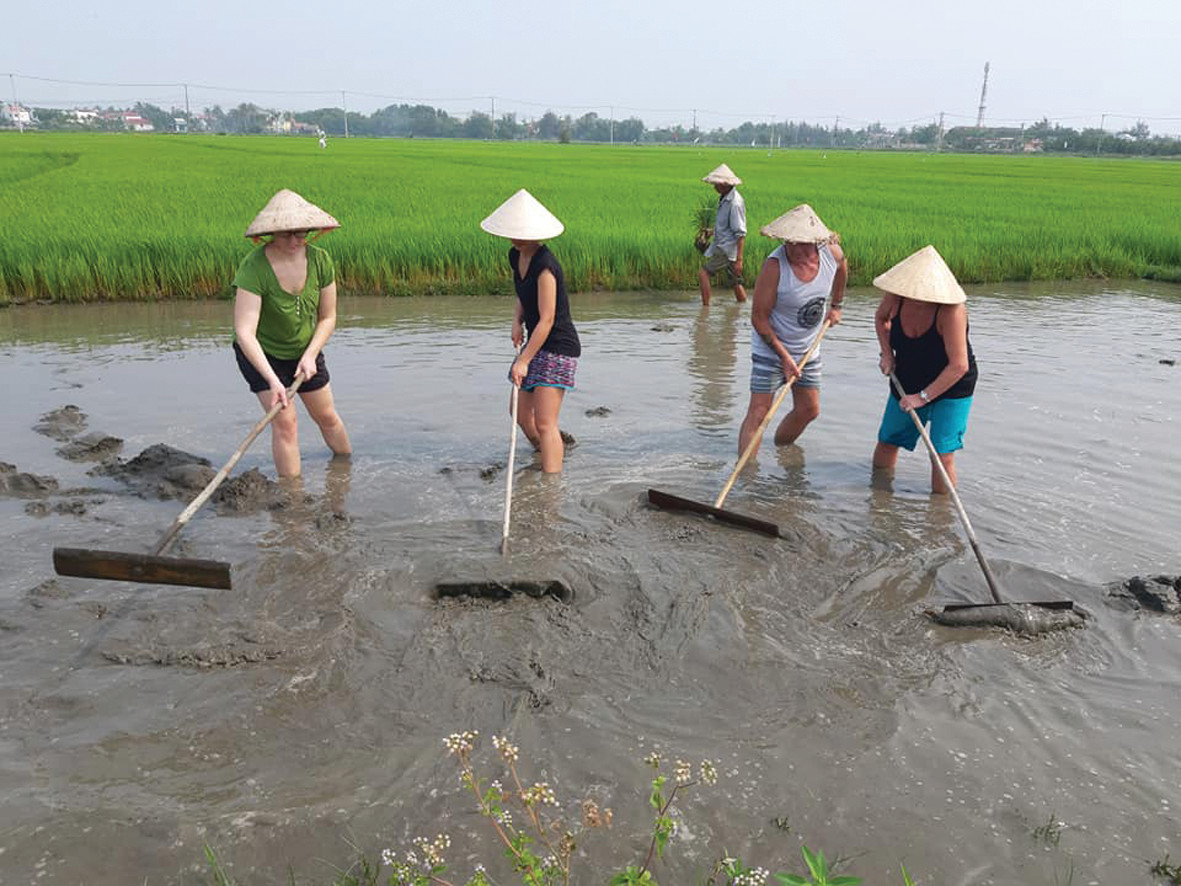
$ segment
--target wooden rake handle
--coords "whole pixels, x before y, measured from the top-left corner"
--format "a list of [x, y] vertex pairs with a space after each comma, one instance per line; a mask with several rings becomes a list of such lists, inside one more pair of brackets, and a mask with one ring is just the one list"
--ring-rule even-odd
[[[759, 444], [766, 429], [798, 376], [795, 376], [780, 388], [767, 412], [738, 461], [728, 480], [714, 502], [713, 508], [721, 508], [741, 471]], [[802, 359], [797, 365], [801, 372], [813, 355], [825, 334], [832, 324], [826, 319], [817, 335], [804, 354]]]
[[[512, 387], [511, 398], [511, 415], [509, 453], [506, 475], [507, 475], [503, 517], [502, 534], [500, 546], [500, 554], [505, 555], [508, 551], [508, 542], [510, 527], [514, 466], [518, 432], [519, 386], [514, 382]], [[519, 345], [516, 349], [516, 355], [519, 356], [523, 348]]]
[[[908, 411], [928, 450], [931, 459], [948, 490], [969, 539], [970, 544], [982, 570], [994, 601], [999, 604], [1004, 602], [999, 590], [997, 582], [982, 552], [966, 511], [922, 421], [915, 410]], [[901, 398], [907, 395], [893, 370], [890, 374], [891, 381]]]
[[[180, 530], [217, 489], [257, 437], [272, 421], [283, 407], [281, 402], [276, 402], [257, 423], [230, 458], [209, 483], [193, 500], [177, 518], [160, 539], [153, 553], [157, 556], [162, 555], [172, 543]], [[304, 380], [297, 376], [286, 392], [289, 401], [296, 393]]]

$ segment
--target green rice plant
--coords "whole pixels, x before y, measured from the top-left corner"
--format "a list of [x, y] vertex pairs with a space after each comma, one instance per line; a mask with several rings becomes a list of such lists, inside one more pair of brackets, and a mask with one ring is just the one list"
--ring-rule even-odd
[[308, 139], [236, 136], [155, 137], [123, 133], [0, 133], [0, 302], [228, 297], [233, 270], [252, 246], [241, 234], [256, 212], [281, 187], [292, 188], [338, 217], [343, 227], [319, 241], [334, 257], [342, 290], [356, 293], [423, 294], [512, 293], [506, 242], [481, 232], [478, 222], [518, 188], [525, 186], [566, 224], [566, 232], [552, 243], [572, 291], [627, 288], [692, 289], [699, 260], [684, 233], [687, 218], [699, 231], [704, 213], [713, 225], [714, 197], [699, 178], [720, 161], [741, 169], [750, 230], [745, 253], [757, 262], [779, 245], [757, 234], [758, 228], [800, 202], [808, 202], [841, 238], [850, 262], [852, 284], [861, 285], [923, 245], [934, 244], [963, 283], [1084, 277], [1181, 277], [1181, 164], [1148, 160], [791, 150], [770, 152], [741, 149], [376, 139], [337, 139], [332, 152], [319, 152]]
[[1167, 852], [1163, 859], [1159, 859], [1151, 865], [1151, 872], [1154, 877], [1160, 878], [1172, 886], [1181, 886], [1181, 864], [1171, 864], [1169, 855]]

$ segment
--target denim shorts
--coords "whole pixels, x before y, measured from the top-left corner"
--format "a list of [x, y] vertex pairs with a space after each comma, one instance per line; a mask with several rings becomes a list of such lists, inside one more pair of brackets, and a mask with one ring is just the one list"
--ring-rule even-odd
[[[941, 454], [948, 454], [962, 448], [973, 397], [940, 399], [919, 408], [916, 412], [921, 422], [929, 425], [929, 435], [937, 452]], [[900, 408], [898, 399], [889, 395], [878, 434], [879, 442], [904, 448], [913, 452], [919, 438], [919, 432], [911, 417]]]
[[[751, 393], [768, 394], [775, 393], [786, 381], [781, 361], [777, 358], [768, 358], [759, 354], [753, 354], [750, 387]], [[809, 360], [794, 384], [802, 388], [819, 388], [821, 379], [821, 362], [817, 360]]]

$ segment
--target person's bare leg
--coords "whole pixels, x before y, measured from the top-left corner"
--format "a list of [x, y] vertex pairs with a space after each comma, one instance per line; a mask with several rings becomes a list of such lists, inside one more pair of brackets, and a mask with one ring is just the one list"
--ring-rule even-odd
[[737, 302], [745, 302], [747, 299], [747, 294], [744, 285], [739, 283], [734, 286], [734, 293]]
[[330, 383], [313, 392], [299, 394], [311, 417], [318, 427], [325, 442], [336, 456], [347, 456], [352, 454], [351, 444], [344, 424], [336, 411]]
[[710, 276], [704, 268], [699, 268], [699, 287], [702, 303], [705, 307], [710, 304], [711, 294]]
[[[958, 482], [954, 459], [954, 452], [950, 453], [940, 454], [939, 459], [942, 463], [953, 486], [958, 486]], [[932, 463], [932, 476], [931, 480], [933, 493], [940, 494], [947, 494], [949, 490], [933, 461]]]
[[562, 388], [547, 386], [538, 386], [532, 393], [532, 409], [540, 444], [542, 470], [546, 473], [557, 473], [562, 470], [565, 446], [559, 428], [559, 415], [565, 392]]
[[807, 426], [820, 415], [820, 392], [818, 387], [800, 387], [797, 382], [792, 388], [793, 408], [778, 426], [774, 438], [776, 445], [785, 445], [793, 443], [803, 433]]
[[[285, 408], [279, 411], [271, 423], [271, 431], [272, 453], [277, 473], [282, 478], [298, 477], [301, 467], [298, 433], [297, 411], [293, 401]], [[269, 411], [271, 400], [270, 390], [257, 394], [260, 403], [265, 411]]]
[[887, 488], [894, 475], [900, 447], [878, 441], [875, 447], [872, 458], [872, 464], [871, 485]]
[[[535, 450], [540, 449], [541, 442], [536, 423], [534, 411], [534, 391], [518, 390], [517, 425], [525, 435]], [[509, 410], [511, 415], [512, 403], [512, 394], [510, 390]]]
[[[770, 408], [773, 398], [771, 394], [751, 392], [748, 411], [740, 429], [740, 433], [738, 451], [740, 456], [744, 453], [751, 440]], [[757, 453], [759, 444], [756, 444], [754, 449], [751, 453], [752, 457]]]

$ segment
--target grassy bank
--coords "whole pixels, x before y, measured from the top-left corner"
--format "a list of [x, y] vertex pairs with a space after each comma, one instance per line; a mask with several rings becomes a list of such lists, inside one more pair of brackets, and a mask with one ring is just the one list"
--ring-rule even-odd
[[799, 202], [810, 202], [829, 226], [842, 233], [855, 284], [862, 284], [915, 249], [934, 242], [963, 282], [1091, 277], [1181, 278], [1181, 163], [1070, 158], [781, 151], [438, 141], [337, 139], [322, 151], [313, 139], [110, 134], [2, 133], [0, 148], [0, 302], [41, 298], [70, 301], [110, 298], [208, 297], [226, 294], [233, 270], [250, 245], [240, 234], [275, 189], [290, 186], [334, 214], [344, 226], [323, 241], [337, 261], [343, 287], [356, 293], [507, 292], [510, 285], [504, 265], [505, 243], [480, 232], [477, 222], [519, 187], [527, 187], [565, 222], [568, 231], [554, 244], [573, 289], [693, 288], [698, 258], [691, 245], [693, 209], [713, 192], [699, 178], [719, 162], [728, 162], [743, 178], [749, 225], [747, 276], [752, 279], [762, 258], [776, 245], [758, 235], [756, 229]]

